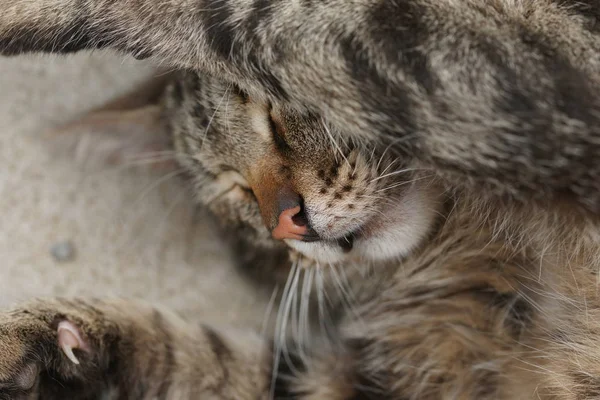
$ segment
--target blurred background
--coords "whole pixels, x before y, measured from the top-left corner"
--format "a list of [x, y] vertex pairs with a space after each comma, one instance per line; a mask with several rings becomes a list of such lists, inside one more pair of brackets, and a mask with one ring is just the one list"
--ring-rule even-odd
[[49, 129], [66, 122], [114, 97], [155, 73], [149, 64], [106, 53], [86, 53], [68, 57], [30, 56], [15, 58], [0, 58], [0, 307], [33, 297], [57, 296], [120, 296], [141, 298], [166, 305], [187, 317], [205, 321], [242, 325], [255, 324], [262, 319], [263, 303], [233, 270], [227, 250], [219, 241], [207, 219], [193, 208], [190, 197], [179, 180], [165, 178], [165, 173], [152, 172], [142, 167], [128, 168], [123, 167], [83, 168], [68, 154], [59, 156], [45, 134]]

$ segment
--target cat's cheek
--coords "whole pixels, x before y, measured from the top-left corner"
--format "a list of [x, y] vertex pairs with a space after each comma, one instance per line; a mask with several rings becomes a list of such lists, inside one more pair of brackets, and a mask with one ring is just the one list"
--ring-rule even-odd
[[386, 209], [384, 214], [380, 214], [363, 229], [365, 235], [355, 242], [355, 250], [363, 259], [373, 261], [382, 261], [403, 258], [410, 254], [432, 230], [441, 206], [438, 195], [428, 187], [417, 185], [406, 191], [402, 198]]

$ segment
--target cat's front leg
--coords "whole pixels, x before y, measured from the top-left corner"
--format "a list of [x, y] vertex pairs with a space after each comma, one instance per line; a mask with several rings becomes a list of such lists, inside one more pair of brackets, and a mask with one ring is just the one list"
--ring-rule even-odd
[[55, 299], [34, 302], [0, 315], [0, 399], [95, 399], [103, 395], [107, 398], [132, 399], [184, 399], [207, 398], [232, 399], [259, 398], [266, 390], [270, 373], [268, 351], [259, 338], [246, 332], [231, 341], [227, 332], [220, 332], [204, 326], [189, 325], [170, 313], [143, 304], [126, 301], [91, 301]]
[[516, 198], [554, 198], [571, 202], [600, 215], [600, 169], [597, 164], [600, 119], [599, 68], [596, 62], [600, 41], [594, 27], [591, 31], [572, 15], [575, 11], [588, 20], [598, 15], [597, 1], [587, 1], [584, 8], [565, 4], [551, 8], [544, 2], [511, 3], [454, 1], [434, 2], [419, 0], [387, 1], [362, 1], [330, 0], [317, 2], [226, 0], [135, 0], [0, 0], [0, 56], [37, 52], [65, 53], [88, 49], [111, 48], [142, 58], [151, 57], [165, 66], [211, 73], [268, 99], [321, 113], [342, 134], [388, 143], [403, 157], [416, 157], [427, 167], [442, 172], [455, 186], [476, 183]]

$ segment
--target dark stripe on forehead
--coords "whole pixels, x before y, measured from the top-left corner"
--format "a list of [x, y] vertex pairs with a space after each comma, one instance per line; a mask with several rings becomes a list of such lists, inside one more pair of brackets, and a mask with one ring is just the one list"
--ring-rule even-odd
[[200, 101], [196, 100], [192, 107], [192, 115], [196, 126], [202, 129], [206, 129], [210, 121], [210, 118], [205, 107]]
[[170, 92], [171, 98], [173, 102], [174, 102], [176, 106], [181, 106], [183, 103], [184, 98], [184, 94], [183, 83], [181, 79], [175, 79], [172, 84], [172, 88]]
[[196, 71], [187, 71], [183, 74], [180, 74], [185, 81], [188, 82], [189, 87], [191, 92], [195, 93], [199, 95], [202, 93], [205, 85], [205, 82], [208, 81], [208, 77]]

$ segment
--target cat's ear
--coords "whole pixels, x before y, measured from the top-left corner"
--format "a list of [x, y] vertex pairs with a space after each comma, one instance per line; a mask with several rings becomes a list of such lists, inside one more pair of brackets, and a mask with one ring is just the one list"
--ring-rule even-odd
[[81, 116], [67, 124], [53, 128], [46, 136], [51, 149], [57, 155], [75, 159], [80, 166], [88, 168], [118, 166], [142, 167], [152, 170], [170, 170], [175, 168], [174, 154], [170, 145], [170, 137], [162, 103], [162, 97], [170, 78], [166, 76], [146, 82], [131, 92]]

